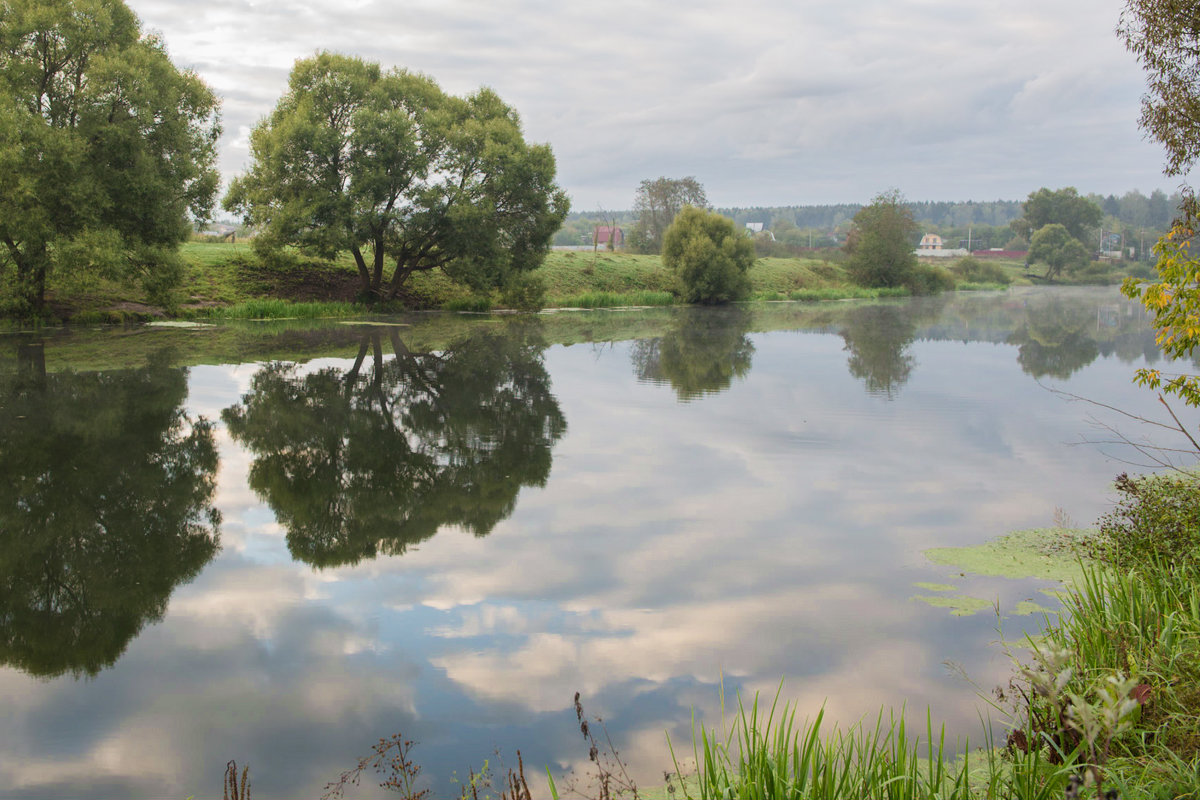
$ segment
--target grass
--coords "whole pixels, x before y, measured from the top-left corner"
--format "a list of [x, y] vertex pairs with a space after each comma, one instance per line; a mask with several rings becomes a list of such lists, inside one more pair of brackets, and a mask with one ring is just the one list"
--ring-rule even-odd
[[243, 301], [234, 305], [199, 309], [189, 316], [200, 319], [238, 319], [261, 320], [336, 318], [354, 317], [369, 313], [365, 306], [343, 302], [294, 302], [286, 300], [264, 298]]
[[661, 291], [642, 290], [624, 293], [596, 291], [586, 292], [573, 296], [559, 298], [555, 305], [566, 308], [604, 308], [627, 307], [666, 306], [674, 305], [678, 300], [671, 292]]

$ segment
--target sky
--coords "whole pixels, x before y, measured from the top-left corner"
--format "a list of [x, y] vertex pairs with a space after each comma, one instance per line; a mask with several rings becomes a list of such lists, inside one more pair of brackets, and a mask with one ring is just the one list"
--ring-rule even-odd
[[1106, 194], [1178, 188], [1181, 179], [1162, 176], [1163, 152], [1136, 128], [1144, 73], [1113, 32], [1124, 4], [1119, 0], [1014, 0], [1001, 4], [944, 0], [694, 0], [686, 4], [647, 0], [615, 0], [602, 4], [529, 0], [128, 0], [147, 30], [160, 32], [176, 65], [195, 70], [223, 99], [223, 126], [219, 166], [225, 181], [249, 167], [248, 132], [278, 101], [294, 61], [325, 49], [429, 74], [448, 92], [462, 95], [488, 85], [520, 113], [527, 141], [550, 143], [574, 210], [628, 209], [643, 178], [695, 176], [717, 208], [866, 202], [882, 191], [896, 187], [911, 200], [1018, 200], [1042, 186]]

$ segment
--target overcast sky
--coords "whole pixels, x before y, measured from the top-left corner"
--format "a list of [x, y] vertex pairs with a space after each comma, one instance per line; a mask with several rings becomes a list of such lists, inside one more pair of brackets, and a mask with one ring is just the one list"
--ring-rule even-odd
[[643, 178], [696, 176], [718, 207], [864, 202], [894, 186], [912, 200], [1022, 199], [1037, 187], [1074, 185], [1083, 192], [1174, 190], [1180, 181], [1161, 176], [1162, 152], [1136, 128], [1144, 74], [1114, 35], [1122, 0], [1011, 0], [1003, 4], [961, 0], [691, 0], [614, 0], [602, 4], [532, 0], [128, 0], [148, 30], [161, 32], [176, 63], [196, 70], [223, 99], [224, 128], [219, 165], [226, 180], [248, 166], [248, 131], [276, 103], [294, 61], [325, 48], [427, 73], [455, 95], [489, 85], [521, 113], [527, 139], [553, 145], [561, 181], [577, 211], [630, 208], [637, 185]]

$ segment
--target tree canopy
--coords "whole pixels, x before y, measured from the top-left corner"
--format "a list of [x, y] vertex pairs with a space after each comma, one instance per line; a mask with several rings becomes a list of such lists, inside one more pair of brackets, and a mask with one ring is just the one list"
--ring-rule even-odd
[[849, 255], [847, 269], [854, 280], [861, 285], [875, 287], [894, 287], [906, 285], [910, 282], [918, 264], [914, 250], [919, 229], [899, 190], [892, 190], [880, 194], [854, 216], [851, 230], [845, 248]]
[[325, 53], [295, 63], [287, 90], [273, 112], [251, 132], [252, 168], [233, 182], [223, 204], [260, 230], [255, 246], [267, 250], [290, 244], [325, 259], [349, 251], [356, 262], [363, 292], [380, 299], [395, 298], [413, 272], [439, 269], [476, 288], [494, 288], [511, 276], [538, 267], [570, 206], [566, 195], [555, 183], [556, 164], [550, 146], [525, 143], [517, 113], [486, 87], [464, 98], [445, 94], [431, 78], [401, 69], [383, 70], [378, 64], [339, 54]]
[[1103, 218], [1103, 210], [1089, 198], [1080, 196], [1074, 186], [1052, 191], [1044, 187], [1030, 193], [1024, 205], [1024, 217], [1029, 235], [1035, 233], [1046, 225], [1055, 224], [1063, 225], [1071, 236], [1082, 241], [1087, 237], [1089, 230], [1100, 225]]
[[1127, 0], [1116, 31], [1147, 72], [1147, 94], [1143, 96], [1139, 127], [1165, 147], [1167, 154], [1166, 175], [1181, 175], [1189, 171], [1200, 157], [1200, 8], [1195, 3], [1176, 0]]
[[647, 253], [659, 253], [663, 249], [665, 233], [685, 206], [707, 209], [709, 205], [702, 185], [692, 176], [679, 179], [660, 178], [643, 180], [636, 191], [633, 211], [638, 220], [630, 240], [639, 251]]
[[139, 280], [159, 297], [179, 278], [178, 246], [190, 233], [189, 215], [202, 219], [210, 212], [218, 180], [213, 164], [218, 133], [217, 100], [207, 86], [192, 73], [175, 68], [158, 38], [142, 34], [137, 18], [121, 0], [9, 0], [0, 5], [0, 267], [25, 313], [43, 308], [48, 277], [56, 273], [84, 273]]
[[668, 229], [664, 237], [662, 257], [664, 265], [673, 272], [680, 285], [682, 295], [688, 303], [719, 304], [741, 299], [749, 293], [750, 284], [747, 272], [756, 259], [753, 241], [735, 227], [732, 221], [722, 215], [692, 206], [685, 206]]

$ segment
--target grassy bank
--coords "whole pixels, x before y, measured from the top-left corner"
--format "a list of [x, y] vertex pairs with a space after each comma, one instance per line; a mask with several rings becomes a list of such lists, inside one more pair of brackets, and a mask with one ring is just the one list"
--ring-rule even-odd
[[[329, 316], [353, 316], [373, 312], [412, 309], [487, 311], [507, 306], [503, 292], [477, 294], [438, 271], [416, 274], [410, 279], [401, 298], [390, 308], [368, 307], [355, 303], [360, 290], [358, 273], [349, 255], [327, 263], [292, 255], [264, 262], [247, 243], [201, 242], [186, 243], [180, 252], [185, 265], [183, 280], [169, 306], [153, 305], [141, 290], [102, 279], [53, 286], [48, 296], [50, 315], [57, 319], [88, 323], [108, 323], [157, 318], [287, 318]], [[670, 305], [676, 303], [673, 279], [658, 256], [607, 252], [552, 251], [532, 276], [545, 287], [545, 305], [551, 308], [586, 308]], [[758, 258], [750, 272], [752, 300], [813, 301], [850, 298], [867, 299], [904, 293], [856, 287], [837, 259], [797, 258]], [[996, 268], [1007, 280], [1022, 284], [1019, 265], [1007, 264]], [[971, 276], [961, 276], [962, 288], [996, 288], [1004, 283], [982, 283]]]

